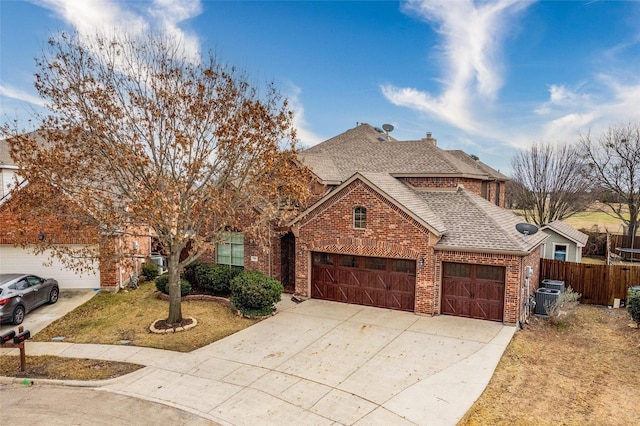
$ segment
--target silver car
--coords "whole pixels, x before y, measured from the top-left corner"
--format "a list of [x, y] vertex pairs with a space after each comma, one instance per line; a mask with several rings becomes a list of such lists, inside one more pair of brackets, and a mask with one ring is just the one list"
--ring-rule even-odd
[[0, 322], [9, 321], [16, 325], [22, 324], [25, 314], [46, 303], [56, 303], [59, 295], [59, 289], [58, 282], [52, 278], [44, 279], [34, 275], [24, 274], [0, 274]]

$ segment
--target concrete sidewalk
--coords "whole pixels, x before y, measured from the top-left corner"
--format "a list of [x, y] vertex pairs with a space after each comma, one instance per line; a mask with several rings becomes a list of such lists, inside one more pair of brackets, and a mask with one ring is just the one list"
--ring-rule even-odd
[[426, 317], [404, 312], [314, 300], [309, 300], [297, 305], [282, 306], [278, 314], [238, 333], [190, 353], [178, 353], [140, 347], [28, 342], [29, 355], [42, 354], [132, 362], [148, 366], [129, 375], [108, 381], [82, 384], [179, 408], [225, 425], [283, 424], [350, 425], [392, 424], [397, 425], [455, 425], [483, 391], [516, 328], [496, 323], [448, 316]]

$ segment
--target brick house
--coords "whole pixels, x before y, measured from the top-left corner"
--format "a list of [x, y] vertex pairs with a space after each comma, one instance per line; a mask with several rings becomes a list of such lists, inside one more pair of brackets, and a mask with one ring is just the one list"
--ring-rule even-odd
[[[136, 269], [140, 270], [143, 260], [149, 256], [151, 248], [151, 239], [122, 234], [112, 237], [107, 240], [99, 238], [98, 228], [89, 226], [71, 226], [67, 221], [53, 215], [24, 215], [19, 213], [20, 201], [16, 191], [27, 192], [31, 189], [25, 181], [14, 190], [18, 169], [10, 155], [8, 142], [0, 139], [0, 273], [28, 273], [44, 277], [52, 277], [57, 279], [62, 289], [81, 288], [98, 288], [108, 291], [116, 291], [128, 283], [130, 276]], [[132, 255], [126, 259], [88, 263], [81, 273], [53, 255], [49, 249], [36, 254], [39, 240], [45, 240], [56, 243], [58, 248], [99, 253], [101, 257], [109, 258], [109, 253], [126, 248]], [[51, 189], [50, 196], [65, 197], [57, 191]], [[72, 200], [68, 200], [69, 208], [73, 209], [74, 205]]]
[[539, 278], [538, 273], [542, 246], [547, 236], [542, 232], [528, 236], [521, 235], [514, 226], [522, 220], [504, 208], [505, 176], [473, 157], [459, 150], [448, 151], [440, 148], [429, 133], [424, 140], [400, 141], [367, 124], [362, 124], [300, 153], [300, 162], [310, 168], [316, 180], [312, 183], [312, 198], [307, 208], [284, 229], [270, 229], [271, 235], [263, 245], [247, 233], [233, 232], [234, 240], [218, 246], [213, 260], [219, 263], [230, 263], [216, 256], [236, 251], [235, 265], [264, 272], [283, 282], [285, 288], [299, 296], [415, 312], [421, 314], [447, 314], [514, 324], [524, 319], [527, 294], [534, 294]]
[[514, 226], [522, 220], [504, 208], [505, 176], [462, 151], [447, 151], [439, 148], [432, 136], [416, 141], [399, 141], [366, 123], [300, 153], [300, 160], [311, 169], [317, 179], [313, 203], [290, 224], [290, 232], [283, 233], [271, 243], [271, 253], [279, 249], [281, 254], [270, 259], [280, 267], [272, 267], [271, 274], [293, 288], [298, 296], [410, 311], [422, 314], [446, 314], [511, 323], [522, 321], [527, 292], [532, 295], [537, 286], [541, 243], [547, 237], [542, 233], [524, 237]]

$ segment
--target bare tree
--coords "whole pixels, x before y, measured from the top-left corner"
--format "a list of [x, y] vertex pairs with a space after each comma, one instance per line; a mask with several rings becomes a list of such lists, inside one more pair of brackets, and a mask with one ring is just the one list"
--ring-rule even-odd
[[599, 199], [607, 208], [603, 211], [621, 220], [627, 227], [627, 236], [630, 242], [633, 241], [639, 226], [640, 218], [640, 122], [630, 122], [626, 124], [611, 125], [607, 130], [594, 138], [590, 132], [580, 137], [580, 146], [588, 164], [588, 171], [591, 178], [599, 190]]
[[513, 174], [512, 179], [515, 183], [510, 186], [513, 203], [523, 212], [526, 221], [540, 225], [567, 218], [576, 213], [584, 210], [590, 202], [588, 195], [590, 184], [584, 173], [585, 169], [585, 164], [582, 157], [575, 148], [569, 145], [554, 145], [547, 143], [535, 143], [527, 150], [521, 150], [512, 159]]
[[[37, 62], [36, 89], [48, 101], [49, 115], [38, 117], [41, 124], [36, 137], [5, 126], [4, 130], [12, 134], [11, 151], [23, 177], [31, 183], [34, 205], [45, 203], [49, 212], [63, 212], [70, 201], [86, 214], [85, 220], [101, 229], [100, 238], [126, 233], [156, 237], [168, 252], [169, 288], [170, 301], [167, 322], [174, 324], [182, 321], [179, 277], [183, 268], [223, 239], [224, 232], [238, 227], [238, 217], [252, 218], [250, 226], [256, 230], [288, 220], [295, 215], [300, 201], [307, 197], [307, 170], [296, 165], [295, 130], [292, 126], [292, 112], [272, 84], [261, 93], [237, 70], [221, 64], [211, 54], [201, 58], [186, 57], [176, 42], [152, 36], [143, 39], [95, 37], [83, 40], [77, 35], [62, 34], [51, 39], [47, 51]], [[43, 190], [38, 194], [37, 187], [55, 188], [65, 195], [56, 199]]]

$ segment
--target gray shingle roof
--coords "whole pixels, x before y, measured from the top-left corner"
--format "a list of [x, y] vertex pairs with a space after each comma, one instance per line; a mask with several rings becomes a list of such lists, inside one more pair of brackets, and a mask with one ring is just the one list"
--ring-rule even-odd
[[435, 248], [485, 250], [492, 251], [529, 252], [538, 245], [546, 238], [546, 234], [541, 232], [525, 237], [516, 230], [515, 225], [522, 221], [518, 216], [505, 209], [501, 208], [479, 196], [462, 188], [455, 191], [443, 191], [415, 190], [424, 201], [440, 218], [448, 230], [437, 244]]
[[494, 170], [463, 153], [466, 158], [462, 157], [461, 151], [449, 151], [443, 150], [427, 140], [409, 141], [399, 141], [378, 131], [368, 124], [362, 124], [300, 153], [300, 159], [323, 181], [343, 182], [357, 172], [366, 172], [411, 175], [444, 175], [465, 176], [482, 179], [507, 178]]
[[374, 173], [366, 172], [359, 174], [371, 184], [390, 199], [394, 201], [396, 205], [402, 206], [426, 224], [436, 235], [440, 235], [447, 231], [445, 224], [437, 214], [432, 210], [428, 204], [424, 202], [418, 193], [400, 181], [386, 173]]
[[588, 235], [585, 234], [577, 230], [561, 221], [558, 220], [542, 226], [540, 230], [550, 229], [579, 244], [585, 246], [588, 240]]

